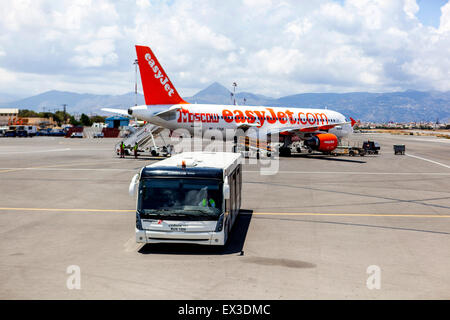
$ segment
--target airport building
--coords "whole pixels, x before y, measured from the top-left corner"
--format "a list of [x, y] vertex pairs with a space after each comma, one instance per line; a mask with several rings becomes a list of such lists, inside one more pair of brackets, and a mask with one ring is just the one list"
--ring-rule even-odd
[[3, 125], [8, 125], [9, 122], [17, 120], [18, 118], [19, 109], [13, 108], [0, 108], [0, 125], [5, 126]]
[[105, 119], [106, 126], [109, 128], [115, 128], [124, 127], [129, 125], [130, 119], [126, 117], [120, 116], [113, 116]]

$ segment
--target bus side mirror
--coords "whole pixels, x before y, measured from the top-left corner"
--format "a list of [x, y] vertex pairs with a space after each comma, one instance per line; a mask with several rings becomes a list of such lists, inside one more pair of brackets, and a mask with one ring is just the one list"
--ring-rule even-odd
[[230, 198], [230, 187], [228, 183], [224, 183], [223, 188], [223, 196], [225, 200], [229, 200]]
[[138, 182], [139, 174], [135, 174], [133, 177], [129, 186], [129, 192], [130, 196], [134, 196], [136, 189], [137, 184]]

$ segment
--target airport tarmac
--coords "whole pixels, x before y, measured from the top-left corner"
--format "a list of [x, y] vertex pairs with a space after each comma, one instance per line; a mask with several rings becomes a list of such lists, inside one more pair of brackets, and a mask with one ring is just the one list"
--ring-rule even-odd
[[[0, 138], [0, 299], [450, 299], [450, 140], [426, 137], [373, 134], [354, 136], [360, 140], [370, 138], [381, 144], [380, 156], [350, 157], [310, 157], [302, 155], [280, 159], [278, 174], [262, 175], [259, 165], [244, 164], [242, 213], [233, 229], [229, 243], [223, 250], [189, 246], [156, 246], [136, 244], [134, 235], [135, 199], [128, 195], [128, 186], [132, 176], [144, 165], [156, 160], [127, 158], [122, 160], [112, 152], [117, 139], [72, 139], [45, 137], [23, 138]], [[80, 266], [82, 288], [69, 290], [67, 268], [73, 265]], [[394, 155], [392, 144], [405, 143], [407, 155]], [[367, 280], [372, 285], [375, 276], [379, 276], [379, 288], [368, 289]]]

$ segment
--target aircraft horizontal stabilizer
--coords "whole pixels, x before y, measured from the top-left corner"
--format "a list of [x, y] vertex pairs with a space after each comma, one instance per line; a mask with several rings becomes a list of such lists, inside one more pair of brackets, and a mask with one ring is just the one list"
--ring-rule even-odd
[[103, 108], [100, 110], [112, 113], [114, 113], [122, 115], [129, 117], [131, 116], [128, 114], [128, 110], [119, 109], [107, 108]]
[[169, 115], [177, 112], [177, 111], [182, 109], [181, 105], [176, 107], [172, 107], [167, 110], [154, 114], [154, 116], [162, 117], [166, 116], [170, 116]]

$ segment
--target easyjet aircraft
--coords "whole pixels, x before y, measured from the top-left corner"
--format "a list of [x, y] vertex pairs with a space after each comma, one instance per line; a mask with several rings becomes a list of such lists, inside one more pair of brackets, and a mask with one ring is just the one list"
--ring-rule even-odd
[[238, 129], [250, 132], [263, 132], [268, 135], [279, 134], [284, 142], [279, 154], [289, 154], [294, 135], [305, 141], [305, 145], [312, 149], [328, 153], [337, 147], [339, 139], [351, 133], [355, 121], [351, 118], [351, 122], [347, 122], [343, 115], [335, 111], [324, 109], [252, 106], [201, 104], [190, 104], [182, 99], [150, 48], [145, 46], [136, 46], [136, 50], [145, 100], [145, 105], [132, 107], [127, 110], [123, 110], [104, 108], [104, 111], [128, 114], [145, 121], [172, 130], [184, 128], [193, 133], [195, 122], [201, 122], [202, 130], [219, 130], [225, 134], [233, 133]]

